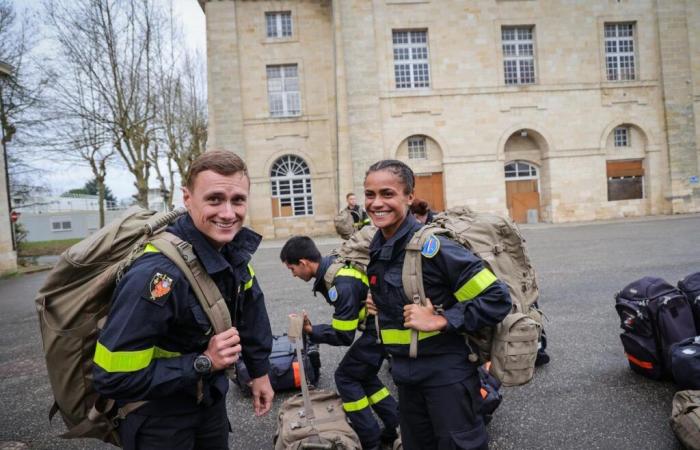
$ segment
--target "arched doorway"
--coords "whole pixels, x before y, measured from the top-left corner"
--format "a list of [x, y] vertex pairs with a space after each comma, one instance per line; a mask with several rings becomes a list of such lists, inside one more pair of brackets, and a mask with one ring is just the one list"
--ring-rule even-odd
[[517, 223], [534, 223], [539, 221], [540, 199], [540, 193], [539, 172], [538, 167], [528, 161], [517, 160], [508, 163], [504, 166], [506, 185], [506, 202], [510, 217]]

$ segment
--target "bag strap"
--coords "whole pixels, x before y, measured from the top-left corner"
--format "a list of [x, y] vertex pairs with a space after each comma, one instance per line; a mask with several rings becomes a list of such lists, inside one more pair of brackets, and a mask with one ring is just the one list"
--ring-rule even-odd
[[330, 264], [326, 272], [323, 279], [327, 290], [329, 290], [333, 284], [336, 276], [340, 269], [341, 269], [346, 265], [342, 262], [337, 260]]
[[[174, 263], [184, 274], [212, 325], [215, 335], [232, 328], [231, 316], [226, 301], [214, 281], [208, 274], [199, 261], [193, 250], [192, 245], [169, 232], [161, 232], [148, 241], [153, 245]], [[225, 370], [228, 378], [232, 380], [236, 380], [236, 374], [234, 366]]]

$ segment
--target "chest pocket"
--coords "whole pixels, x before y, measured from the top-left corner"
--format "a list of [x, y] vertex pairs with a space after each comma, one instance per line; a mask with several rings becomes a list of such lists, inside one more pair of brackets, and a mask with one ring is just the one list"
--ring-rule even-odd
[[409, 303], [404, 291], [402, 281], [401, 267], [390, 269], [385, 273], [380, 287], [382, 294], [383, 301], [380, 308], [386, 311], [389, 316], [395, 319], [403, 318], [403, 306]]

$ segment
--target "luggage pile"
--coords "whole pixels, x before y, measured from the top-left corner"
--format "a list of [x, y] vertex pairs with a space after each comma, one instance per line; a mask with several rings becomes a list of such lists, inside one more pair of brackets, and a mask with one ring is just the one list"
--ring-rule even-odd
[[615, 295], [615, 307], [620, 319], [620, 325], [623, 331], [620, 336], [628, 364], [633, 371], [654, 380], [672, 380], [680, 390], [674, 395], [671, 426], [678, 439], [689, 449], [700, 449], [700, 272], [696, 272], [679, 281], [676, 287], [661, 278], [645, 277], [631, 283]]

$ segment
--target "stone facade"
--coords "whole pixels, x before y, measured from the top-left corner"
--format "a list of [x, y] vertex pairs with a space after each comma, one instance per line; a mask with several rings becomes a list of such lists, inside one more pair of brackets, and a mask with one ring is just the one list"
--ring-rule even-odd
[[[590, 0], [579, 2], [555, 0], [200, 0], [207, 18], [210, 147], [227, 149], [243, 155], [249, 165], [252, 184], [250, 215], [251, 226], [267, 237], [333, 233], [332, 215], [343, 206], [346, 191], [361, 194], [364, 174], [370, 164], [382, 158], [400, 158], [422, 174], [440, 173], [445, 208], [466, 204], [478, 210], [508, 214], [510, 192], [504, 166], [520, 160], [536, 168], [534, 218], [545, 221], [561, 222], [700, 211], [700, 197], [698, 144], [700, 137], [700, 2], [693, 0]], [[273, 192], [270, 176], [276, 160], [290, 154], [305, 161], [311, 181], [313, 214], [297, 215], [282, 214], [281, 192]], [[428, 41], [429, 87], [396, 88], [393, 35], [404, 30], [424, 31]], [[506, 84], [502, 35], [504, 27], [521, 27], [532, 31], [534, 83]], [[634, 77], [624, 81], [607, 81], [605, 24], [633, 24]], [[268, 66], [296, 65], [301, 113], [273, 118], [270, 108]], [[643, 170], [643, 198], [609, 201], [610, 164], [636, 160]], [[283, 13], [291, 17], [291, 36], [267, 37], [266, 13]], [[407, 141], [410, 136], [425, 137], [427, 154], [424, 159], [411, 159]], [[617, 146], [615, 138], [618, 128], [626, 129], [626, 145]]]

